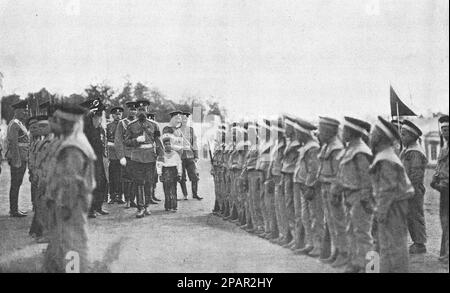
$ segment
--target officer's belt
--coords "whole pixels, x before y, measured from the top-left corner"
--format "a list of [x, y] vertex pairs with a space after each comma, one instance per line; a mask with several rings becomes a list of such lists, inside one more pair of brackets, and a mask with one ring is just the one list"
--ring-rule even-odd
[[139, 146], [139, 148], [146, 149], [150, 149], [154, 147], [153, 144], [143, 144]]
[[28, 147], [29, 145], [29, 143], [18, 143], [18, 146], [21, 147]]

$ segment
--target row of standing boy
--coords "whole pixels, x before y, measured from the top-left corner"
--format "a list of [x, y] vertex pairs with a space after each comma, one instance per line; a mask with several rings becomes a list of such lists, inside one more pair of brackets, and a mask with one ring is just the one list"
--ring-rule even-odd
[[[408, 272], [409, 254], [426, 253], [426, 232], [423, 202], [425, 191], [424, 176], [427, 159], [418, 142], [423, 132], [409, 120], [395, 123], [379, 117], [374, 125], [359, 119], [345, 117], [343, 125], [334, 118], [320, 117], [318, 128], [308, 121], [289, 115], [284, 115], [274, 120], [250, 121], [241, 125], [237, 122], [219, 128], [212, 160], [216, 199], [213, 213], [235, 223], [248, 232], [292, 250], [297, 254], [315, 257], [335, 268], [344, 267], [348, 273], [366, 272], [367, 258], [378, 253], [380, 272]], [[440, 192], [440, 214], [442, 230], [440, 261], [448, 264], [448, 115], [439, 119], [443, 144], [431, 186]], [[408, 230], [413, 243], [408, 249]]]

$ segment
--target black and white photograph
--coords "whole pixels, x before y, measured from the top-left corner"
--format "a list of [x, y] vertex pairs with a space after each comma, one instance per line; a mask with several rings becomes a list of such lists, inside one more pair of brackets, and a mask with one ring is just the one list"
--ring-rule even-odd
[[168, 288], [194, 288], [204, 290], [219, 288], [278, 288], [280, 274], [324, 273], [329, 274], [449, 273], [449, 1], [441, 0], [0, 0], [0, 273], [154, 273], [178, 276], [164, 281]]

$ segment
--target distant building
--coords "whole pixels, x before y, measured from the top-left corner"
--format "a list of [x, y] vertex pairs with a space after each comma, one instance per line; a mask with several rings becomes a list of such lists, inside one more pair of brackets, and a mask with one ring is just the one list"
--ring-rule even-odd
[[414, 123], [421, 129], [423, 133], [422, 140], [422, 145], [425, 151], [429, 164], [428, 166], [431, 168], [436, 166], [437, 160], [440, 150], [440, 138], [438, 121], [438, 117], [429, 118], [419, 117], [421, 118], [409, 119]]
[[438, 157], [440, 150], [440, 136], [438, 131], [433, 131], [426, 133], [424, 136], [423, 145], [429, 162], [429, 166], [432, 167], [436, 166]]

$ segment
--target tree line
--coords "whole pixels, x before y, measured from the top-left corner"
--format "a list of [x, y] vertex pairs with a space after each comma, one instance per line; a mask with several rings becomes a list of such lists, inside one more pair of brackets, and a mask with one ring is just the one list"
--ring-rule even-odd
[[[226, 115], [226, 110], [222, 107], [217, 99], [213, 97], [206, 99], [200, 97], [192, 96], [184, 97], [177, 102], [169, 98], [156, 87], [150, 87], [141, 82], [133, 83], [127, 81], [120, 90], [115, 90], [109, 85], [104, 83], [98, 84], [91, 84], [80, 94], [75, 93], [68, 96], [62, 97], [55, 93], [53, 94], [44, 88], [37, 92], [27, 94], [26, 98], [28, 101], [30, 115], [39, 115], [39, 105], [52, 99], [62, 98], [65, 101], [78, 104], [89, 99], [101, 99], [108, 109], [115, 106], [123, 106], [126, 102], [136, 100], [145, 99], [151, 102], [150, 110], [156, 114], [156, 120], [162, 122], [168, 122], [170, 118], [169, 112], [175, 110], [187, 111], [192, 112], [195, 107], [200, 107], [203, 116], [212, 115], [218, 115], [223, 122]], [[1, 116], [8, 124], [13, 116], [11, 105], [21, 100], [19, 95], [14, 94], [1, 97]], [[107, 111], [107, 118], [110, 113]]]

